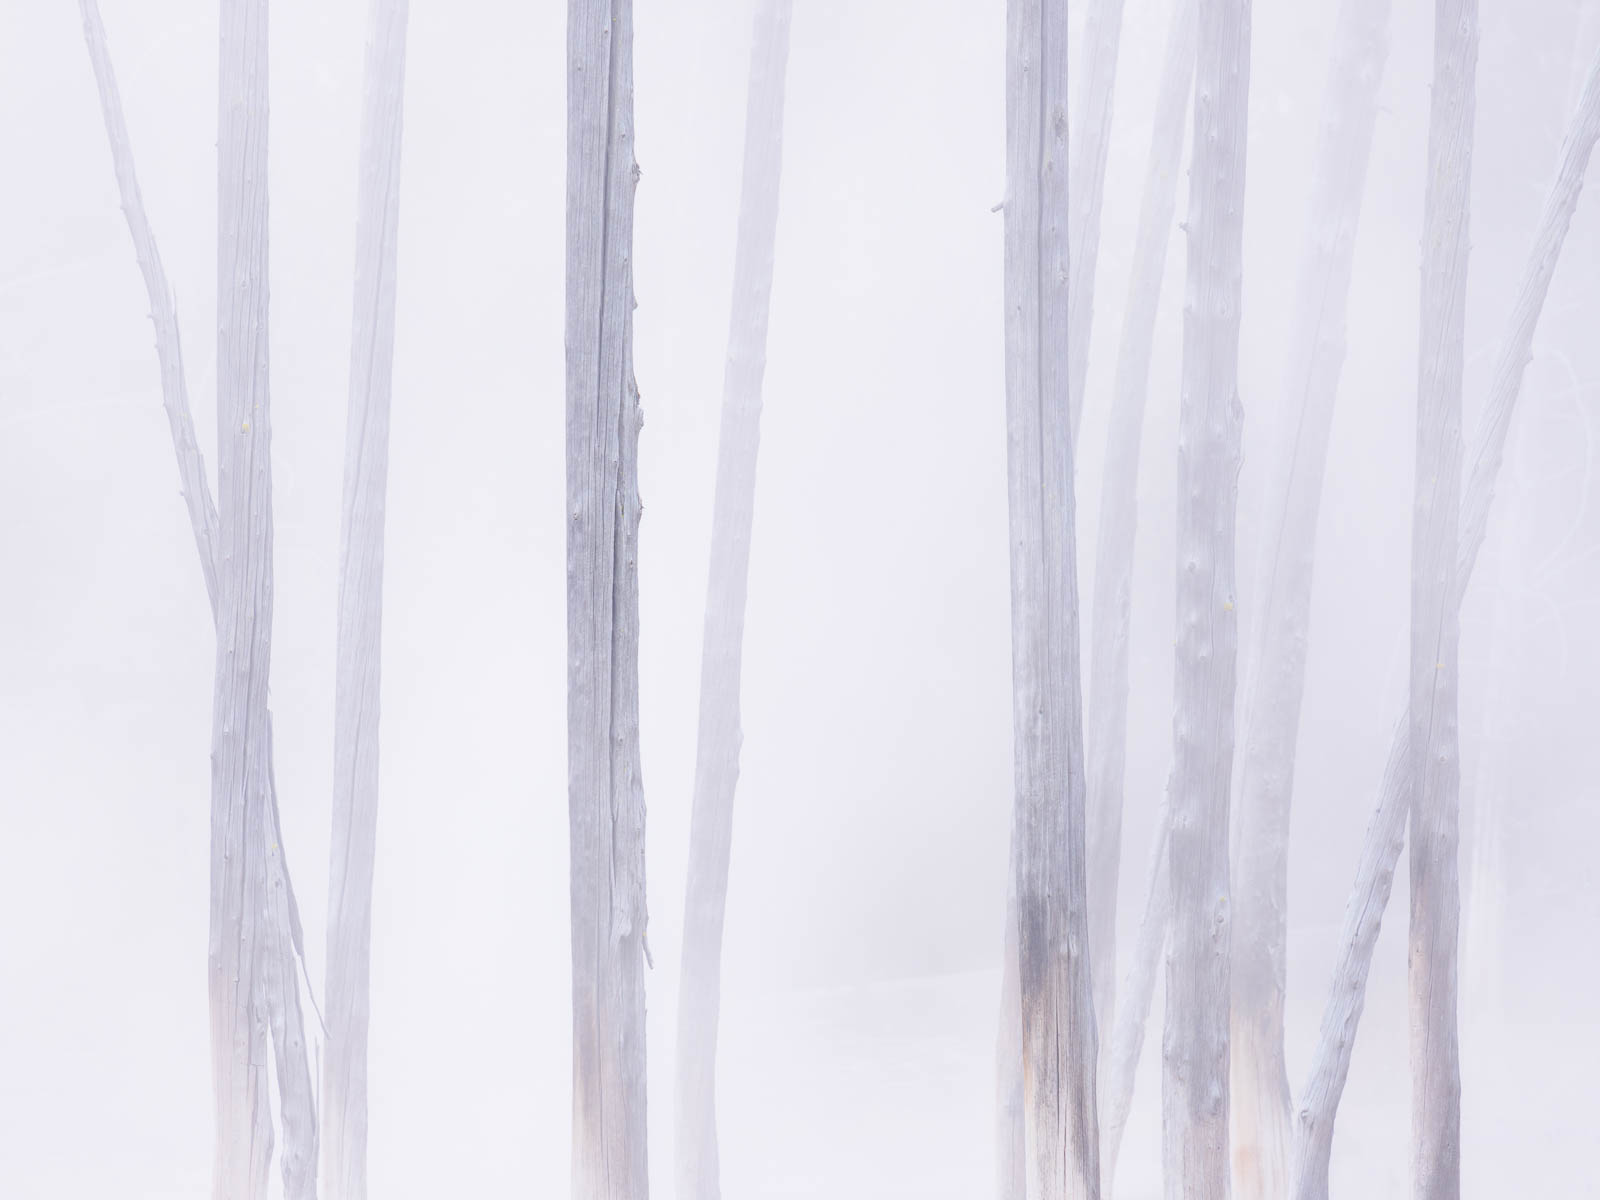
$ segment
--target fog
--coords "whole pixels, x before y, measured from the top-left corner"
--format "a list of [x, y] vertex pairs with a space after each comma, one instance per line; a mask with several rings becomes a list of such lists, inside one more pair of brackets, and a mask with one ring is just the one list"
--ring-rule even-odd
[[[1002, 6], [960, 0], [795, 0], [742, 669], [743, 735], [723, 947], [718, 1129], [727, 1197], [986, 1197], [994, 1194], [995, 1037], [1014, 803], [1002, 224], [1006, 196], [1006, 18]], [[406, 90], [384, 580], [380, 802], [372, 932], [369, 1188], [374, 1196], [556, 1196], [570, 1188], [573, 1002], [568, 880], [565, 434], [566, 15], [559, 4], [412, 0]], [[204, 1197], [212, 1143], [206, 955], [214, 634], [164, 413], [148, 303], [121, 209], [77, 4], [7, 0], [0, 43], [0, 1196]], [[1594, 931], [1600, 927], [1600, 509], [1591, 497], [1600, 398], [1600, 196], [1580, 197], [1519, 397], [1480, 565], [1460, 615], [1462, 1194], [1580, 1194], [1593, 1174], [1600, 1071]], [[649, 1163], [653, 1191], [672, 1196], [676, 1018], [710, 534], [737, 227], [752, 6], [747, 0], [638, 5], [635, 24], [634, 368], [645, 418], [639, 448], [640, 743], [647, 814]], [[1293, 808], [1285, 1051], [1297, 1095], [1309, 1067], [1362, 843], [1408, 684], [1420, 257], [1434, 34], [1432, 5], [1397, 1], [1355, 256], [1318, 538]], [[325, 975], [342, 486], [366, 5], [277, 0], [270, 7], [271, 465], [276, 536], [271, 692], [284, 851], [305, 925], [311, 996]], [[1239, 396], [1244, 407], [1238, 522], [1240, 667], [1250, 644], [1263, 524], [1336, 4], [1258, 4], [1252, 21]], [[1469, 447], [1570, 119], [1600, 37], [1593, 0], [1482, 0], [1463, 398]], [[217, 6], [195, 0], [104, 0], [106, 28], [147, 210], [177, 302], [198, 442], [217, 463]], [[1128, 747], [1117, 927], [1124, 965], [1144, 906], [1147, 858], [1172, 763], [1179, 397], [1186, 256], [1172, 239], [1152, 353], [1132, 590]], [[1083, 417], [1075, 437], [1082, 637], [1091, 589], [1111, 392], [1171, 0], [1125, 0]], [[1377, 951], [1334, 1148], [1335, 1196], [1409, 1193], [1405, 855]], [[1161, 1194], [1160, 992], [1142, 1062], [1115, 1194], [1133, 1200]]]

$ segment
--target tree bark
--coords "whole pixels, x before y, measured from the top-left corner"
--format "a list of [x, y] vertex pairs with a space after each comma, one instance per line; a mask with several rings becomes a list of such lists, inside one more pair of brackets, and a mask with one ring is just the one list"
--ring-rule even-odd
[[1106, 167], [1110, 142], [1115, 85], [1124, 8], [1123, 0], [1089, 0], [1084, 26], [1080, 62], [1083, 76], [1070, 117], [1070, 251], [1068, 360], [1072, 426], [1075, 440], [1080, 426], [1095, 304], [1095, 284]]
[[1193, 160], [1188, 217], [1188, 278], [1178, 456], [1177, 637], [1170, 863], [1172, 919], [1165, 1008], [1163, 1113], [1165, 1186], [1170, 1200], [1225, 1200], [1228, 1194], [1229, 912], [1228, 829], [1236, 680], [1235, 527], [1242, 413], [1237, 389], [1250, 36], [1250, 0], [1200, 0]]
[[1346, 313], [1357, 233], [1387, 51], [1390, 0], [1342, 0], [1336, 23], [1306, 229], [1304, 254], [1292, 310], [1281, 435], [1271, 488], [1246, 699], [1234, 829], [1234, 937], [1232, 1031], [1233, 1172], [1238, 1200], [1279, 1200], [1287, 1194], [1292, 1133], [1290, 1092], [1284, 1054], [1289, 829], [1300, 713], [1304, 691], [1318, 521], [1331, 426], [1345, 352]]
[[[1132, 575], [1137, 524], [1137, 483], [1152, 347], [1173, 224], [1195, 60], [1196, 12], [1194, 0], [1175, 0], [1156, 110], [1120, 342], [1105, 453], [1094, 578], [1087, 717], [1087, 823], [1089, 947], [1095, 985], [1097, 1030], [1119, 1029], [1116, 1008], [1116, 931], [1126, 756]], [[1102, 1098], [1106, 1096], [1107, 1075], [1101, 1072]], [[1108, 1161], [1104, 1176], [1108, 1194], [1111, 1177]], [[1103, 1057], [1111, 1043], [1101, 1040]]]
[[328, 1042], [323, 1074], [325, 1135], [321, 1147], [325, 1193], [333, 1200], [364, 1200], [367, 1190], [367, 1047], [370, 1005], [370, 949], [379, 780], [379, 735], [384, 531], [394, 338], [401, 151], [408, 0], [373, 0], [369, 16], [357, 205], [357, 237], [342, 519], [335, 692], [334, 769], [326, 970]]
[[212, 746], [211, 887], [209, 955], [213, 1080], [216, 1112], [213, 1193], [217, 1200], [263, 1196], [270, 1145], [270, 1120], [263, 1148], [260, 1115], [266, 1104], [265, 1032], [259, 995], [265, 950], [262, 914], [266, 906], [264, 829], [269, 782], [267, 706], [272, 608], [272, 536], [268, 351], [267, 168], [267, 6], [265, 0], [222, 0], [220, 30], [218, 170], [218, 610]]
[[633, 372], [632, 233], [635, 184], [631, 0], [569, 0], [566, 350], [567, 464], [568, 755], [574, 1044], [572, 1185], [575, 1200], [643, 1200], [647, 1195], [644, 981], [645, 958], [644, 805], [639, 769], [637, 531], [640, 512], [636, 464], [640, 412]]
[[1087, 952], [1083, 754], [1070, 408], [1067, 372], [1067, 26], [1064, 0], [1007, 0], [1007, 197], [1005, 203], [1006, 378], [1015, 746], [1014, 863], [1028, 1194], [1038, 1200], [1099, 1196], [1093, 1001]]
[[[1334, 1121], [1348, 1072], [1373, 951], [1401, 848], [1412, 794], [1409, 714], [1396, 727], [1378, 806], [1366, 837], [1356, 881], [1347, 907], [1340, 953], [1308, 1082], [1302, 1094], [1296, 1130], [1293, 1200], [1326, 1200]], [[1459, 608], [1484, 541], [1496, 483], [1538, 320], [1581, 194], [1591, 155], [1600, 132], [1600, 58], [1597, 54], [1562, 149], [1560, 163], [1513, 306], [1488, 397], [1468, 460], [1472, 467], [1462, 500], [1454, 604]]]
[[785, 80], [793, 0], [759, 0], [756, 8], [748, 89], [743, 173], [717, 471], [701, 670], [698, 744], [685, 909], [677, 1036], [676, 1163], [679, 1200], [718, 1200], [720, 1190], [715, 1089], [722, 939], [726, 907], [734, 798], [739, 770], [741, 665], [761, 409], [780, 184]]
[[1411, 810], [1409, 993], [1411, 1045], [1413, 1194], [1420, 1200], [1459, 1200], [1461, 1087], [1457, 1011], [1459, 907], [1459, 774], [1458, 689], [1459, 608], [1455, 600], [1460, 509], [1462, 389], [1477, 42], [1477, 0], [1437, 0], [1427, 191], [1423, 226], [1422, 303], [1412, 557], [1409, 716], [1413, 799]]

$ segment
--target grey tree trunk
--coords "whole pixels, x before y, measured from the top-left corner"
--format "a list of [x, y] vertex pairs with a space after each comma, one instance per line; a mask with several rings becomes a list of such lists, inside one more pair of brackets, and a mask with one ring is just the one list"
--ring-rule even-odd
[[[1293, 1200], [1328, 1200], [1328, 1174], [1334, 1124], [1363, 1007], [1372, 955], [1402, 844], [1412, 797], [1410, 715], [1396, 727], [1377, 809], [1369, 827], [1353, 892], [1347, 906], [1340, 951], [1308, 1082], [1302, 1094], [1296, 1129]], [[1488, 397], [1469, 457], [1471, 470], [1462, 501], [1454, 602], [1459, 609], [1484, 540], [1496, 482], [1538, 321], [1581, 193], [1592, 152], [1600, 132], [1600, 57], [1596, 56], [1562, 148], [1560, 163], [1513, 306]]]
[[1242, 751], [1234, 813], [1234, 935], [1231, 1069], [1234, 1183], [1239, 1200], [1281, 1200], [1288, 1190], [1292, 1133], [1290, 1092], [1284, 1055], [1289, 827], [1300, 713], [1304, 692], [1318, 520], [1331, 426], [1345, 352], [1346, 314], [1356, 239], [1387, 51], [1390, 0], [1342, 0], [1335, 27], [1304, 244], [1290, 328], [1281, 435], [1269, 498], [1244, 712]]
[[640, 512], [636, 458], [640, 412], [633, 370], [632, 234], [635, 185], [631, 0], [568, 0], [568, 44], [566, 382], [567, 477], [568, 747], [573, 1013], [572, 1187], [575, 1200], [643, 1200], [648, 1194], [646, 1139], [644, 802], [639, 770], [637, 533]]
[[1080, 426], [1095, 304], [1095, 284], [1106, 167], [1110, 142], [1115, 85], [1124, 7], [1123, 0], [1089, 0], [1079, 61], [1083, 73], [1070, 117], [1070, 251], [1068, 360], [1072, 426], [1075, 439]]
[[1427, 190], [1423, 229], [1421, 337], [1412, 556], [1409, 715], [1413, 798], [1411, 811], [1409, 992], [1411, 1045], [1413, 1194], [1419, 1200], [1458, 1200], [1460, 1193], [1460, 1121], [1461, 1089], [1458, 1022], [1459, 846], [1458, 606], [1455, 602], [1462, 466], [1461, 421], [1477, 39], [1477, 0], [1437, 0]]
[[1005, 204], [1006, 377], [1015, 745], [1014, 865], [1028, 1195], [1039, 1200], [1099, 1197], [1095, 1079], [1096, 1040], [1087, 949], [1083, 755], [1070, 409], [1067, 373], [1067, 25], [1065, 0], [1007, 0], [1007, 194]]
[[267, 707], [272, 609], [272, 537], [268, 352], [267, 165], [267, 0], [222, 0], [220, 27], [218, 164], [218, 610], [212, 746], [211, 883], [209, 958], [213, 1079], [216, 1115], [213, 1193], [218, 1200], [264, 1195], [271, 1123], [262, 1146], [260, 1112], [266, 1108], [265, 1007], [259, 1000], [264, 957], [265, 833], [270, 774]]
[[1177, 634], [1170, 857], [1172, 923], [1166, 987], [1163, 1096], [1164, 1170], [1168, 1200], [1225, 1200], [1228, 1194], [1229, 914], [1228, 824], [1236, 682], [1235, 525], [1242, 416], [1237, 384], [1251, 13], [1249, 0], [1200, 0], [1193, 160], [1188, 211], [1188, 258], [1178, 465]]
[[333, 796], [326, 968], [328, 1039], [323, 1074], [324, 1132], [321, 1163], [325, 1192], [332, 1200], [364, 1200], [367, 1190], [367, 1047], [370, 1001], [370, 940], [379, 784], [379, 735], [384, 528], [393, 358], [403, 104], [408, 0], [373, 0], [369, 15], [357, 204], [357, 237], [342, 519], [336, 659]]
[[[1095, 985], [1097, 1030], [1116, 1030], [1116, 919], [1120, 868], [1126, 751], [1132, 575], [1137, 524], [1138, 471], [1152, 348], [1177, 199], [1177, 190], [1194, 69], [1196, 17], [1194, 0], [1175, 0], [1156, 110], [1120, 342], [1105, 453], [1094, 578], [1087, 717], [1087, 835], [1090, 954]], [[1102, 1099], [1109, 1095], [1107, 1073], [1100, 1072]], [[1108, 1160], [1104, 1175], [1109, 1195], [1111, 1174]], [[1111, 1042], [1102, 1038], [1102, 1057]]]
[[679, 1200], [716, 1200], [720, 1195], [715, 1089], [721, 953], [727, 893], [734, 799], [739, 769], [741, 664], [761, 409], [780, 184], [785, 81], [792, 0], [757, 0], [749, 75], [743, 174], [715, 496], [701, 670], [698, 744], [686, 895], [677, 1034], [676, 1165]]

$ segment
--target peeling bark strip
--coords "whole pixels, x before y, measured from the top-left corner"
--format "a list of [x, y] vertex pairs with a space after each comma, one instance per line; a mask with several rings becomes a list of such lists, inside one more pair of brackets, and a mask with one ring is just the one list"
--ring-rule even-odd
[[698, 741], [685, 908], [676, 1054], [676, 1165], [679, 1200], [716, 1200], [720, 1195], [715, 1086], [720, 989], [720, 963], [727, 894], [734, 800], [739, 770], [741, 665], [762, 396], [780, 185], [785, 81], [793, 0], [758, 0], [751, 53], [740, 213], [736, 245], [732, 307], [719, 448], [702, 657]]
[[[1308, 1082], [1302, 1094], [1296, 1129], [1293, 1200], [1329, 1200], [1328, 1174], [1335, 1117], [1348, 1074], [1374, 948], [1402, 846], [1412, 796], [1410, 716], [1396, 726], [1376, 812], [1368, 828], [1355, 883], [1346, 911], [1337, 963]], [[1453, 602], [1459, 609], [1484, 541], [1501, 463], [1539, 318], [1575, 211], [1600, 129], [1600, 58], [1597, 54], [1563, 145], [1559, 165], [1514, 302], [1490, 391], [1468, 461], [1473, 465], [1461, 504], [1460, 543]]]
[[336, 667], [333, 799], [326, 962], [328, 1038], [323, 1076], [325, 1129], [322, 1147], [324, 1190], [330, 1200], [364, 1200], [366, 1194], [367, 1074], [372, 896], [379, 790], [379, 731], [384, 530], [393, 357], [403, 104], [408, 0], [373, 0], [369, 15], [356, 220], [357, 236], [343, 499]]
[[[1116, 919], [1122, 836], [1129, 683], [1129, 633], [1137, 508], [1138, 471], [1152, 347], [1174, 218], [1195, 59], [1195, 0], [1175, 0], [1155, 115], [1119, 349], [1104, 463], [1094, 581], [1087, 717], [1087, 814], [1090, 958], [1094, 968], [1097, 1026], [1102, 1032], [1120, 1028], [1116, 1007]], [[1106, 1192], [1111, 1190], [1110, 1137], [1103, 1138]], [[1110, 1095], [1104, 1070], [1101, 1074], [1101, 1099]], [[1102, 1058], [1109, 1054], [1110, 1039], [1101, 1038]]]
[[639, 770], [637, 667], [638, 634], [636, 452], [640, 415], [633, 374], [631, 258], [635, 185], [631, 0], [569, 0], [566, 350], [568, 558], [568, 750], [574, 1024], [572, 1177], [574, 1200], [643, 1200], [646, 1195], [644, 805]]
[[1409, 990], [1411, 1035], [1413, 1194], [1418, 1200], [1459, 1200], [1461, 1089], [1457, 1009], [1459, 909], [1459, 780], [1458, 683], [1459, 605], [1455, 602], [1462, 461], [1461, 420], [1477, 50], [1477, 0], [1437, 0], [1433, 86], [1423, 235], [1419, 388], [1412, 556], [1409, 702], [1412, 799], [1411, 813]]
[[1242, 412], [1237, 391], [1250, 41], [1250, 0], [1200, 0], [1191, 186], [1188, 210], [1188, 257], [1178, 464], [1177, 635], [1170, 855], [1172, 922], [1167, 974], [1163, 1090], [1164, 1170], [1168, 1200], [1225, 1200], [1229, 1192], [1228, 1133], [1230, 955], [1228, 832], [1236, 677], [1235, 532]]
[[1085, 910], [1084, 784], [1070, 411], [1067, 365], [1067, 25], [1065, 0], [1008, 0], [1007, 115], [1007, 198], [1005, 204], [1006, 379], [1015, 743], [1014, 850], [1028, 1194], [1038, 1200], [1100, 1196], [1095, 1085], [1096, 1045]]
[[212, 747], [210, 981], [213, 1077], [217, 1118], [213, 1182], [215, 1200], [262, 1196], [266, 1171], [258, 1170], [254, 1110], [266, 1103], [265, 1035], [253, 1006], [263, 965], [264, 833], [269, 781], [267, 707], [272, 607], [272, 535], [268, 356], [267, 155], [267, 0], [222, 0], [220, 28], [218, 168], [218, 616]]
[[1248, 669], [1242, 747], [1234, 812], [1232, 1066], [1233, 1169], [1237, 1200], [1281, 1200], [1289, 1186], [1291, 1103], [1284, 1051], [1289, 830], [1299, 723], [1304, 692], [1318, 520], [1334, 409], [1346, 347], [1346, 314], [1357, 234], [1387, 52], [1391, 0], [1343, 0], [1338, 11], [1291, 324], [1283, 389], [1283, 421], [1268, 500], [1262, 571], [1254, 602], [1259, 606]]

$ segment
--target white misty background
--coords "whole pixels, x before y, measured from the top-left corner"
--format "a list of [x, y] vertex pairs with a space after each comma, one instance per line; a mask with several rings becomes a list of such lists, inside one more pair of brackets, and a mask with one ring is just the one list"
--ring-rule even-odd
[[[1004, 22], [1000, 8], [951, 0], [797, 0], [788, 70], [784, 157], [743, 668], [743, 741], [725, 947], [719, 1120], [725, 1194], [732, 1197], [985, 1196], [992, 1190], [993, 1061], [1012, 773], [1001, 272]], [[570, 1058], [563, 489], [564, 12], [559, 4], [411, 4], [385, 587], [382, 768], [373, 949], [371, 1175], [374, 1196], [561, 1195], [568, 1182]], [[123, 221], [76, 4], [11, 0], [0, 39], [0, 818], [0, 1195], [202, 1197], [211, 1153], [205, 969], [212, 625], [171, 455], [146, 300]], [[1465, 1194], [1575, 1194], [1589, 1175], [1600, 1096], [1600, 1034], [1593, 1012], [1600, 650], [1600, 511], [1590, 500], [1600, 382], [1600, 201], [1585, 194], [1539, 329], [1485, 550], [1462, 616], [1463, 879], [1485, 858], [1496, 891], [1467, 893], [1462, 998]], [[713, 483], [738, 196], [751, 6], [731, 0], [686, 0], [637, 12], [636, 367], [646, 421], [640, 441], [643, 774], [649, 815], [651, 1168], [658, 1194], [670, 1195], [672, 1041]], [[1432, 45], [1431, 6], [1398, 3], [1355, 259], [1348, 341], [1323, 500], [1291, 847], [1288, 1045], [1291, 1084], [1304, 1078], [1353, 868], [1405, 690], [1420, 230]], [[276, 583], [272, 696], [281, 816], [320, 998], [332, 765], [334, 626], [365, 6], [274, 0], [271, 18], [271, 264]], [[104, 14], [147, 208], [178, 303], [199, 442], [215, 469], [216, 5], [188, 0], [106, 1]], [[1465, 425], [1469, 440], [1578, 85], [1600, 33], [1592, 6], [1484, 0], [1474, 176]], [[1245, 240], [1239, 581], [1250, 589], [1334, 5], [1255, 6]], [[1183, 253], [1169, 252], [1140, 468], [1120, 937], [1126, 962], [1171, 744], [1175, 439]], [[1126, 2], [1077, 483], [1081, 594], [1090, 595], [1107, 405], [1169, 10], [1166, 0]], [[1404, 1195], [1408, 1128], [1403, 879], [1396, 883], [1334, 1151], [1336, 1194]], [[1120, 1196], [1159, 1194], [1155, 1024], [1118, 1175]]]

